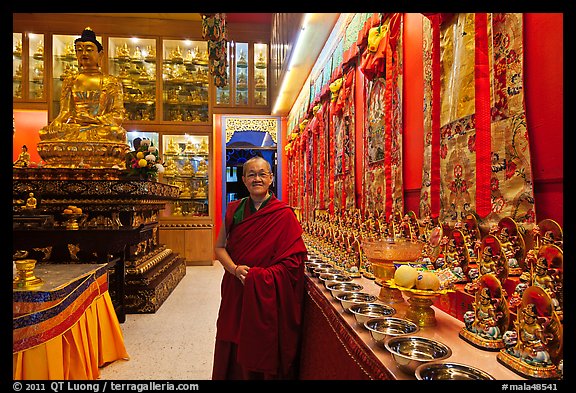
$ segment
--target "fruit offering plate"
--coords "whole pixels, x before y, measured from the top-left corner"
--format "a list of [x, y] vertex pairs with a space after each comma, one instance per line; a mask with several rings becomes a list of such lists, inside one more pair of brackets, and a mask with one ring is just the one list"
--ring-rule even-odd
[[396, 284], [394, 279], [391, 279], [386, 282], [390, 288], [398, 289], [404, 292], [410, 293], [421, 296], [427, 296], [434, 297], [434, 296], [446, 294], [450, 292], [455, 292], [455, 290], [446, 288], [437, 290], [424, 290], [420, 289], [403, 287]]

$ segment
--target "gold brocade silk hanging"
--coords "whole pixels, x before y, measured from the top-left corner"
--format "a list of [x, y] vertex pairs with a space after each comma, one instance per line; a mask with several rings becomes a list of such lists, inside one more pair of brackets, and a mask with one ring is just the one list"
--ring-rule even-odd
[[[484, 228], [488, 228], [507, 215], [519, 223], [532, 224], [535, 220], [534, 197], [529, 143], [523, 95], [523, 52], [522, 13], [479, 14], [442, 14], [439, 25], [439, 39], [435, 47], [433, 36], [435, 15], [427, 15], [423, 22], [424, 66], [424, 128], [425, 132], [423, 178], [419, 216], [435, 216], [434, 198], [438, 198], [437, 214], [440, 221], [453, 224], [470, 213], [478, 213], [479, 195], [485, 211], [479, 214], [479, 224]], [[439, 109], [437, 129], [434, 125], [434, 108]], [[433, 61], [434, 53], [438, 54], [440, 61], [436, 68]], [[439, 85], [433, 82], [439, 76]], [[435, 159], [439, 166], [435, 169]], [[489, 191], [485, 196], [481, 191]]]
[[[365, 98], [364, 113], [364, 149], [366, 153], [363, 160], [362, 211], [383, 211], [388, 218], [395, 211], [403, 212], [402, 165], [402, 75], [403, 59], [402, 26], [403, 22], [401, 14], [391, 14], [382, 25], [384, 31], [389, 32], [390, 36], [380, 41], [379, 50], [372, 55], [376, 58], [370, 62], [370, 48], [366, 48], [363, 55], [363, 62], [359, 67], [366, 77], [364, 81]], [[383, 67], [365, 69], [379, 63]]]

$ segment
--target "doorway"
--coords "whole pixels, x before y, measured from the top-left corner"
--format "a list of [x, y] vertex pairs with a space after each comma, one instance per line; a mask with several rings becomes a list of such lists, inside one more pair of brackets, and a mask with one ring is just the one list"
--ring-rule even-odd
[[226, 203], [243, 198], [249, 195], [248, 191], [242, 181], [243, 169], [243, 164], [249, 159], [255, 156], [261, 156], [269, 162], [275, 179], [269, 189], [277, 196], [277, 152], [276, 147], [263, 147], [247, 146], [244, 144], [232, 143], [227, 145], [226, 150], [226, 166], [225, 170], [226, 176]]

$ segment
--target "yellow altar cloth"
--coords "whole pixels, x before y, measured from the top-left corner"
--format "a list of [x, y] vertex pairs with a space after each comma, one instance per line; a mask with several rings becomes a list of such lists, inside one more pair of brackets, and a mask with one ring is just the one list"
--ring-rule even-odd
[[122, 332], [108, 290], [108, 274], [106, 264], [38, 264], [33, 274], [44, 281], [43, 285], [32, 290], [13, 289], [13, 380], [63, 380], [74, 379], [91, 380], [99, 378], [99, 367], [116, 360], [130, 358], [125, 348]]

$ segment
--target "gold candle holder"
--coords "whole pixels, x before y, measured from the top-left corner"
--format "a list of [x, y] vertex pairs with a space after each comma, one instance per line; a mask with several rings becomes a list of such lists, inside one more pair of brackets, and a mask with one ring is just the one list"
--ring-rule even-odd
[[16, 267], [17, 272], [17, 276], [13, 280], [13, 289], [32, 289], [42, 285], [44, 281], [40, 278], [35, 276], [34, 273], [35, 266], [37, 261], [33, 259], [22, 259], [14, 262]]

